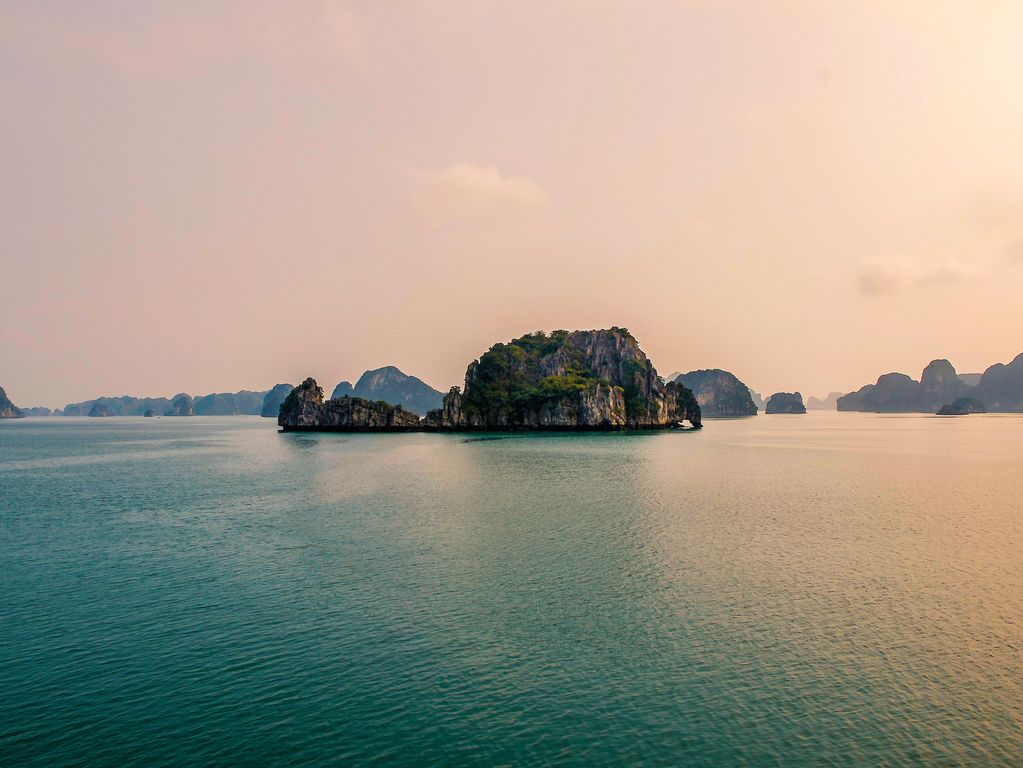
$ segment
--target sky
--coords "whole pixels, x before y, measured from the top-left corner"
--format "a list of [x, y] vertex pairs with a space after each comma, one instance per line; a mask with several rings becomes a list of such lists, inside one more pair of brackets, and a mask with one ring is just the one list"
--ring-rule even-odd
[[948, 357], [960, 372], [974, 372], [1023, 352], [1023, 2], [917, 2], [552, 0], [403, 2], [302, 1], [0, 2], [0, 383], [17, 405], [54, 407], [103, 395], [161, 396], [259, 389], [312, 376], [327, 389], [368, 369], [392, 364], [442, 390], [462, 383], [466, 365], [493, 344], [531, 331], [622, 326], [630, 328], [661, 374], [720, 366], [759, 391], [848, 392], [894, 369], [915, 376], [933, 358]]

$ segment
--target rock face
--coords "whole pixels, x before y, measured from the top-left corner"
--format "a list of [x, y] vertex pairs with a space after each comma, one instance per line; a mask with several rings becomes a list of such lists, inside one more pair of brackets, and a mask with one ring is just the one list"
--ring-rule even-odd
[[958, 375], [961, 381], [963, 381], [967, 386], [972, 387], [976, 386], [979, 382], [982, 376], [982, 373], [960, 373]]
[[25, 414], [10, 401], [2, 387], [0, 387], [0, 418], [22, 418]]
[[758, 408], [754, 402], [749, 388], [730, 372], [718, 369], [705, 369], [678, 375], [671, 381], [676, 381], [693, 391], [700, 407], [702, 416], [706, 418], [721, 417], [752, 416], [757, 414]]
[[464, 393], [454, 389], [445, 396], [442, 408], [430, 412], [424, 420], [429, 427], [452, 429], [599, 429], [668, 427], [688, 420], [695, 428], [701, 425], [701, 410], [692, 392], [679, 382], [664, 383], [634, 338], [626, 329], [614, 328], [603, 330], [531, 334], [493, 347], [466, 370]]
[[286, 430], [318, 429], [355, 430], [413, 430], [603, 429], [676, 427], [686, 420], [694, 427], [701, 426], [701, 410], [692, 392], [679, 382], [664, 384], [628, 330], [616, 328], [604, 330], [531, 334], [504, 344], [498, 344], [467, 368], [464, 392], [452, 387], [439, 406], [422, 419], [402, 407], [349, 396], [323, 401], [323, 392], [311, 378], [290, 393], [281, 407], [278, 423]]
[[1010, 364], [996, 364], [986, 369], [977, 385], [969, 394], [984, 403], [989, 411], [1012, 412], [1023, 412], [1023, 354], [1019, 354]]
[[55, 414], [48, 408], [44, 407], [30, 407], [20, 409], [25, 416], [32, 417], [48, 417]]
[[90, 417], [111, 417], [115, 415], [114, 413], [107, 403], [100, 401], [94, 402], [87, 415]]
[[156, 416], [155, 411], [151, 408], [145, 410], [143, 414], [144, 418], [145, 417], [151, 418]]
[[766, 414], [805, 414], [806, 410], [802, 398], [801, 393], [797, 392], [793, 393], [787, 393], [782, 392], [773, 394], [768, 400], [766, 406]]
[[970, 388], [956, 373], [949, 360], [937, 359], [928, 364], [923, 371], [919, 382], [902, 373], [891, 373], [881, 376], [875, 385], [868, 385], [857, 391], [839, 398], [836, 407], [841, 411], [861, 411], [885, 413], [900, 412], [932, 413], [943, 405], [969, 392]]
[[401, 408], [381, 401], [370, 401], [360, 398], [345, 396], [324, 402], [323, 391], [312, 378], [308, 378], [290, 392], [279, 409], [278, 424], [287, 430], [390, 431], [418, 430], [421, 425], [420, 417]]
[[960, 415], [967, 415], [973, 413], [985, 413], [986, 411], [984, 404], [972, 397], [960, 397], [950, 404], [943, 405], [937, 412], [937, 415], [947, 416]]
[[165, 412], [165, 416], [194, 416], [194, 400], [189, 394], [179, 394], [173, 399], [169, 410]]
[[265, 394], [262, 403], [260, 413], [261, 417], [271, 417], [275, 418], [279, 416], [281, 405], [294, 388], [292, 384], [282, 383], [275, 386]]
[[808, 410], [837, 410], [837, 400], [845, 394], [841, 392], [832, 392], [822, 399], [813, 396], [809, 396], [806, 406]]

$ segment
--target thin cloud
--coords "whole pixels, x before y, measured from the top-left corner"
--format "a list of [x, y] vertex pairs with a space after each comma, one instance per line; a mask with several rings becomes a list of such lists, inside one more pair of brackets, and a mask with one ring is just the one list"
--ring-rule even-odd
[[1011, 264], [1019, 265], [1023, 265], [1023, 239], [1007, 244], [1003, 249], [1003, 253]]
[[875, 261], [863, 265], [857, 274], [857, 285], [861, 294], [871, 296], [887, 295], [907, 290], [940, 286], [952, 286], [964, 284], [991, 276], [990, 271], [956, 259], [948, 259], [935, 263], [929, 263], [905, 257], [899, 257], [886, 261]]
[[540, 184], [530, 178], [506, 174], [495, 167], [458, 163], [434, 172], [418, 172], [414, 174], [421, 200], [427, 207], [452, 211], [466, 211], [497, 208], [532, 209], [545, 206], [549, 201], [549, 194]]

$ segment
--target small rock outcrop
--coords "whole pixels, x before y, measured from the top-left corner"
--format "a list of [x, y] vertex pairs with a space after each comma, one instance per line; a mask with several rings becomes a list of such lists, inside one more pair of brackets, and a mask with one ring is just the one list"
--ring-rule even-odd
[[506, 430], [664, 428], [681, 426], [684, 421], [696, 428], [701, 427], [701, 409], [693, 393], [680, 382], [664, 383], [627, 329], [613, 328], [604, 330], [531, 334], [494, 347], [467, 368], [464, 392], [454, 387], [442, 398], [441, 407], [430, 411], [423, 420], [403, 407], [347, 395], [324, 402], [322, 390], [311, 377], [289, 394], [281, 407], [278, 422], [283, 429], [372, 430]]
[[401, 431], [418, 430], [421, 425], [420, 417], [397, 406], [380, 401], [371, 401], [356, 397], [344, 396], [324, 402], [323, 391], [312, 378], [308, 378], [290, 392], [279, 409], [278, 424], [287, 430], [388, 431]]
[[260, 414], [263, 417], [278, 417], [280, 413], [280, 408], [283, 402], [294, 388], [292, 384], [282, 383], [275, 386], [265, 394], [262, 403]]
[[179, 394], [173, 398], [170, 408], [165, 412], [165, 416], [194, 416], [194, 400], [189, 394]]
[[804, 414], [807, 412], [800, 392], [791, 393], [779, 392], [771, 396], [766, 403], [766, 414]]
[[30, 407], [20, 409], [25, 416], [30, 417], [48, 417], [55, 414], [49, 408], [43, 407]]
[[951, 416], [966, 415], [976, 413], [986, 413], [986, 409], [983, 403], [972, 397], [967, 397], [958, 398], [950, 404], [943, 405], [937, 412], [937, 415], [946, 416]]
[[22, 418], [26, 415], [10, 401], [2, 387], [0, 387], [0, 418], [8, 419], [9, 418]]
[[751, 416], [757, 415], [758, 408], [753, 399], [749, 388], [732, 373], [719, 369], [705, 369], [677, 375], [670, 381], [678, 381], [693, 392], [700, 406], [701, 414], [704, 418]]

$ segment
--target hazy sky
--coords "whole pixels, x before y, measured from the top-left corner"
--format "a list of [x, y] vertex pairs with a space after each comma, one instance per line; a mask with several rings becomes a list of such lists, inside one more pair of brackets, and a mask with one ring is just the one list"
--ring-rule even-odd
[[894, 369], [917, 375], [930, 358], [948, 357], [961, 372], [975, 371], [1023, 352], [1023, 2], [712, 2], [569, 1], [461, 2], [61, 2], [0, 0], [0, 382], [16, 404], [56, 406], [101, 395], [147, 396], [257, 389], [314, 375], [326, 389], [367, 369], [393, 363], [442, 390], [461, 382], [466, 364], [495, 342], [538, 329], [627, 326], [662, 372], [723, 366], [761, 392], [850, 390]]

